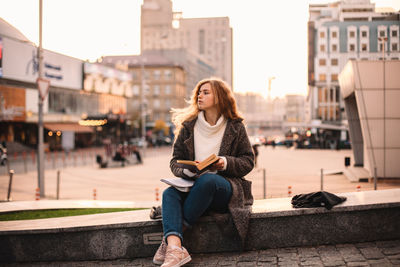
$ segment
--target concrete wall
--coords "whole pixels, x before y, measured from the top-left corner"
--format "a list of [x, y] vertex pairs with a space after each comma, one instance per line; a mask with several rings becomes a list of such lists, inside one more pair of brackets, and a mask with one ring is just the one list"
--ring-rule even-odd
[[[377, 176], [380, 178], [400, 178], [400, 166], [399, 162], [400, 154], [400, 60], [382, 61], [363, 61], [349, 60], [339, 77], [340, 85], [345, 102], [347, 111], [356, 111], [359, 113], [349, 118], [349, 124], [350, 132], [355, 144], [360, 144], [360, 138], [362, 138], [363, 146], [353, 146], [354, 156], [359, 159], [360, 155], [364, 154], [363, 162], [365, 167], [373, 177], [375, 167], [377, 170]], [[361, 126], [361, 132], [357, 129], [358, 121]], [[355, 97], [355, 101], [350, 100]]]

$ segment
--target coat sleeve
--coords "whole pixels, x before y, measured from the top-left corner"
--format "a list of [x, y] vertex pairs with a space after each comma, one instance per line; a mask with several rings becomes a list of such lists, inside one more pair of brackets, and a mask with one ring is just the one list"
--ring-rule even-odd
[[236, 138], [232, 145], [232, 153], [229, 155], [225, 155], [227, 162], [227, 170], [220, 172], [221, 176], [235, 178], [239, 177], [241, 178], [248, 174], [254, 167], [254, 154], [245, 128], [243, 123], [239, 123], [239, 125]]
[[170, 161], [170, 168], [172, 172], [176, 177], [189, 178], [191, 177], [186, 176], [183, 172], [184, 169], [178, 166], [177, 161], [178, 160], [187, 159], [187, 153], [184, 142], [186, 134], [186, 130], [182, 127], [177, 138], [174, 143], [173, 148], [173, 153], [172, 157]]

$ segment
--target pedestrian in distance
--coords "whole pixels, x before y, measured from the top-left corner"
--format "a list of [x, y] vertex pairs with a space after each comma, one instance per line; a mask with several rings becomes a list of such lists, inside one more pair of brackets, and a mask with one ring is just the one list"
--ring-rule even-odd
[[2, 141], [0, 145], [0, 165], [4, 166], [5, 165], [6, 165], [8, 159], [7, 156], [7, 149], [6, 142], [4, 141]]
[[273, 139], [271, 143], [272, 143], [272, 146], [274, 150], [276, 146], [276, 144], [275, 139]]
[[114, 156], [113, 159], [115, 161], [120, 161], [122, 166], [125, 166], [125, 163], [128, 162], [125, 155], [123, 145], [121, 144], [119, 144], [116, 151]]
[[[187, 250], [182, 246], [184, 230], [193, 226], [204, 212], [230, 213], [243, 245], [247, 232], [251, 206], [253, 202], [253, 197], [251, 193], [251, 182], [243, 178], [254, 168], [254, 154], [244, 125], [238, 111], [232, 90], [224, 81], [214, 78], [210, 78], [200, 81], [194, 88], [189, 106], [182, 109], [172, 109], [173, 115], [172, 120], [176, 127], [172, 158], [169, 163], [174, 176], [196, 180], [189, 192], [182, 192], [173, 187], [169, 187], [163, 192], [162, 203], [162, 218], [164, 238], [153, 259], [154, 264], [162, 264], [162, 267], [181, 266], [189, 262], [191, 258]], [[189, 160], [202, 161], [213, 153], [219, 156], [219, 160], [213, 165], [209, 172], [199, 176], [178, 164], [176, 160]]]
[[138, 163], [140, 164], [144, 163], [142, 161], [142, 159], [141, 155], [136, 145], [133, 145], [132, 148], [132, 153], [134, 153], [136, 157]]

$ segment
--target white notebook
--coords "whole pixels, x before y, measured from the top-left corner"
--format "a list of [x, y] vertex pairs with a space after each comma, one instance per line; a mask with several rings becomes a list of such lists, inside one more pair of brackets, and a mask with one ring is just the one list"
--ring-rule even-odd
[[193, 180], [189, 180], [177, 177], [173, 177], [175, 178], [164, 178], [159, 181], [161, 181], [169, 185], [173, 186], [177, 189], [182, 192], [189, 192], [191, 187], [193, 186], [194, 182]]

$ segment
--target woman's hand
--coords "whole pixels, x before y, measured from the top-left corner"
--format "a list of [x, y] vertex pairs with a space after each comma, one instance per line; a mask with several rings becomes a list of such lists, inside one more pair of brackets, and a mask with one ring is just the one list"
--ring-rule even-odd
[[210, 171], [215, 171], [222, 170], [224, 167], [224, 160], [221, 158], [219, 158], [219, 160], [211, 166]]

